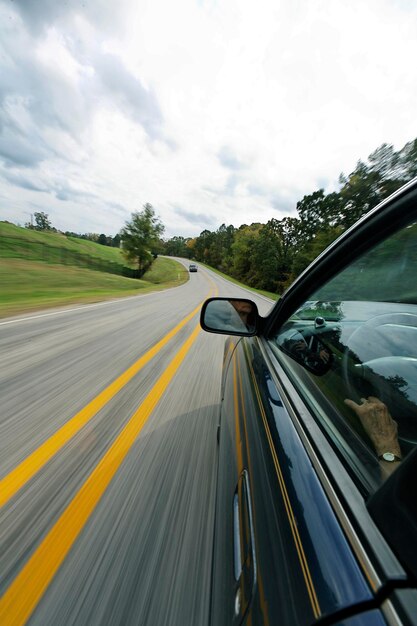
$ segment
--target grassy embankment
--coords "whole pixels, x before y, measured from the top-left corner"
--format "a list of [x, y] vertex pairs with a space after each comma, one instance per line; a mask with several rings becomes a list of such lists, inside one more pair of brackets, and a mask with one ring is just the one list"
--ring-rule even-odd
[[188, 280], [188, 272], [182, 265], [171, 259], [158, 258], [148, 272], [140, 280], [121, 275], [127, 266], [120, 249], [103, 246], [87, 240], [68, 237], [62, 234], [33, 231], [0, 221], [0, 317], [51, 307], [77, 303], [93, 302], [125, 296], [136, 295], [179, 285]]
[[228, 280], [244, 288], [254, 292], [265, 296], [273, 300], [278, 300], [280, 296], [278, 294], [263, 290], [257, 289], [250, 287], [239, 281], [229, 276], [210, 266], [200, 262], [197, 262], [202, 266], [207, 268]]

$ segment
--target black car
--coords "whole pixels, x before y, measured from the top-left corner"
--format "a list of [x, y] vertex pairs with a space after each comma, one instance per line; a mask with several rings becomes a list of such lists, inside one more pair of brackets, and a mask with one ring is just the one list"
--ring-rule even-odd
[[197, 272], [198, 270], [197, 265], [193, 264], [190, 264], [189, 267], [189, 272]]
[[212, 585], [211, 625], [316, 625], [373, 626], [417, 623], [417, 179], [363, 217], [316, 260], [285, 293], [267, 317], [261, 317], [254, 302], [237, 298], [215, 298], [205, 302], [201, 314], [201, 325], [206, 331], [230, 335], [225, 344], [219, 436], [219, 457]]

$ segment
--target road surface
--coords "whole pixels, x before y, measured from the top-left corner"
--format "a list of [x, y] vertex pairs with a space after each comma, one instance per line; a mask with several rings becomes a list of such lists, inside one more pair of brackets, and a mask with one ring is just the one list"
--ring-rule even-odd
[[[185, 285], [162, 292], [98, 304], [44, 312], [0, 321], [0, 625], [85, 625], [204, 626], [208, 623], [217, 459], [216, 432], [219, 414], [221, 369], [224, 337], [202, 332], [198, 325], [200, 304], [211, 295], [253, 296], [200, 267]], [[255, 298], [263, 314], [272, 304]]]

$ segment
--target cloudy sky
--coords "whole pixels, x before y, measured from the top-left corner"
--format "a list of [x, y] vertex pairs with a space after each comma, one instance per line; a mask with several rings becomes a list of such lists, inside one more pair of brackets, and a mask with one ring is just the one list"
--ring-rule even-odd
[[398, 149], [417, 136], [417, 83], [415, 65], [417, 57], [417, 3], [412, 0], [167, 0], [0, 0], [0, 218], [24, 225], [35, 211], [45, 211], [59, 230], [116, 234], [133, 211], [150, 201], [166, 228], [165, 236], [197, 236], [204, 228], [215, 230], [223, 223], [236, 225], [296, 214], [295, 202], [322, 186], [328, 192], [338, 189], [338, 174], [352, 172], [359, 158], [364, 159], [385, 141]]

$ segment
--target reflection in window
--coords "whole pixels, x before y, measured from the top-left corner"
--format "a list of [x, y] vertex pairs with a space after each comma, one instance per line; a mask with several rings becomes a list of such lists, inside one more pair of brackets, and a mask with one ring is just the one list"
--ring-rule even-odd
[[404, 457], [417, 443], [417, 280], [417, 224], [412, 223], [366, 253], [313, 294], [278, 331], [271, 341], [271, 345], [296, 386], [339, 451], [368, 488], [373, 490], [381, 480], [383, 464], [377, 458], [385, 452], [393, 452], [396, 457]]

